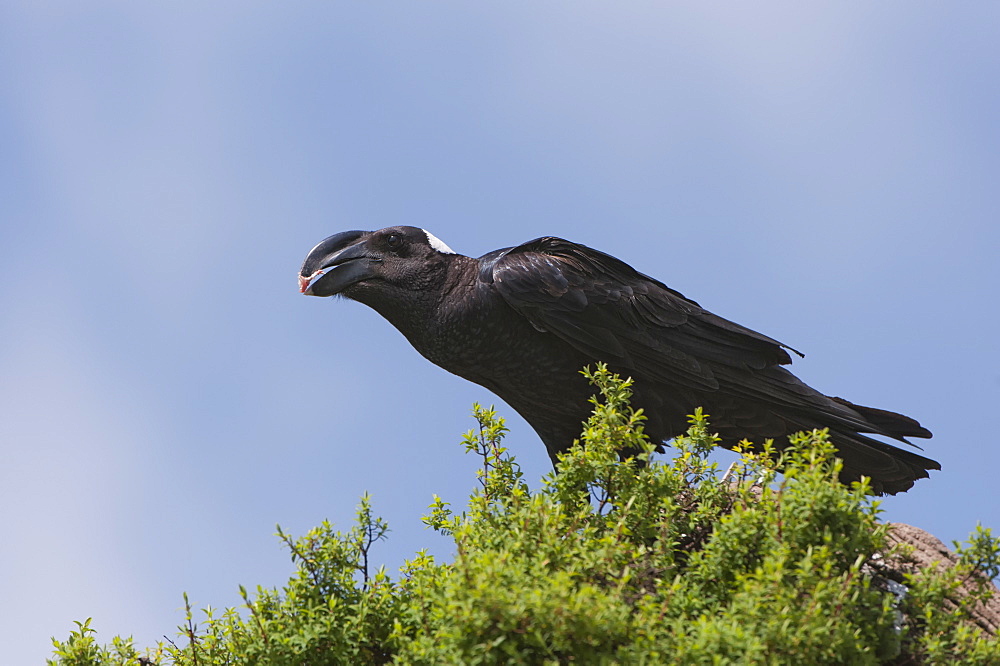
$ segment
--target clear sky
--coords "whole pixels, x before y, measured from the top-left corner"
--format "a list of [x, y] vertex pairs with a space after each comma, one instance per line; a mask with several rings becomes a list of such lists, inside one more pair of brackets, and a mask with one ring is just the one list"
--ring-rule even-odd
[[[793, 368], [804, 380], [832, 395], [914, 416], [936, 434], [924, 448], [944, 469], [883, 504], [886, 518], [924, 527], [948, 542], [966, 537], [978, 521], [1000, 529], [1000, 446], [990, 428], [999, 414], [1000, 248], [1000, 5], [994, 3], [768, 3], [450, 2], [420, 3], [101, 2], [71, 3], [7, 0], [0, 7], [0, 513], [1, 663], [39, 663], [75, 620], [93, 616], [99, 640], [132, 633], [142, 645], [176, 633], [184, 590], [199, 607], [237, 605], [239, 585], [280, 585], [293, 570], [273, 527], [299, 533], [327, 518], [347, 529], [359, 496], [367, 490], [393, 531], [374, 557], [393, 568], [421, 547], [447, 557], [448, 545], [419, 522], [434, 493], [460, 504], [474, 485], [475, 462], [459, 446], [473, 401], [496, 402], [488, 392], [428, 364], [384, 320], [357, 303], [299, 296], [295, 277], [300, 262], [315, 242], [337, 231], [410, 224], [427, 228], [456, 250], [473, 256], [543, 235], [563, 236], [609, 252], [723, 315], [806, 352]], [[508, 442], [534, 484], [549, 469], [543, 447], [525, 423], [500, 404], [513, 430]]]

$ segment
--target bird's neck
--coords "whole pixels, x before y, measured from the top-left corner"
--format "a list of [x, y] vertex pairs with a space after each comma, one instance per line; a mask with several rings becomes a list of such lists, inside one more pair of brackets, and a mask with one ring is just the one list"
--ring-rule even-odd
[[477, 319], [485, 316], [484, 309], [488, 307], [486, 299], [480, 298], [478, 279], [479, 265], [476, 259], [460, 255], [450, 256], [440, 281], [434, 288], [408, 291], [394, 295], [392, 299], [366, 302], [402, 333], [416, 350], [436, 364], [449, 369], [449, 360], [459, 347], [468, 347], [471, 341], [467, 340], [469, 327]]
[[462, 300], [455, 291], [463, 291], [468, 283], [467, 276], [476, 277], [470, 267], [476, 260], [460, 255], [452, 255], [430, 275], [425, 275], [421, 284], [407, 284], [406, 288], [387, 289], [383, 286], [376, 289], [360, 285], [344, 295], [372, 308], [412, 341], [434, 334], [434, 328], [440, 324], [445, 313]]

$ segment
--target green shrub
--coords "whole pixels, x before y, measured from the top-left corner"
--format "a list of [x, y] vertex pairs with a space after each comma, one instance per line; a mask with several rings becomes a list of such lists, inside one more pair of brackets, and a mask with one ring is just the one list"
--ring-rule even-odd
[[[439, 562], [421, 551], [394, 577], [370, 567], [373, 547], [386, 535], [387, 525], [373, 514], [368, 496], [362, 498], [354, 528], [342, 534], [326, 523], [297, 539], [278, 531], [297, 569], [284, 589], [242, 590], [246, 606], [215, 615], [208, 609], [197, 626], [190, 605], [178, 640], [138, 652], [129, 640], [115, 638], [110, 646], [98, 646], [89, 620], [56, 646], [51, 664], [79, 665], [152, 663], [210, 666], [227, 664], [351, 664], [638, 663], [731, 664], [1000, 663], [1000, 644], [965, 623], [968, 608], [947, 609], [955, 589], [978, 570], [997, 576], [1000, 545], [987, 531], [979, 530], [953, 570], [931, 570], [907, 579], [909, 593], [900, 598], [873, 583], [871, 563], [885, 548], [885, 527], [877, 522], [878, 508], [862, 482], [847, 488], [836, 481], [840, 465], [823, 430], [797, 435], [776, 465], [767, 455], [746, 455], [725, 475], [707, 458], [716, 441], [703, 414], [695, 412], [687, 435], [676, 440], [670, 462], [650, 461], [653, 448], [642, 434], [643, 414], [629, 409], [630, 383], [601, 368], [588, 375], [600, 391], [579, 445], [561, 457], [560, 473], [547, 475], [540, 490], [529, 490], [513, 457], [500, 445], [507, 428], [491, 409], [473, 408], [480, 428], [465, 435], [465, 447], [483, 459], [477, 486], [462, 512], [436, 496], [424, 522], [454, 539], [457, 554], [452, 562]], [[976, 593], [983, 598], [993, 589], [983, 583]]]

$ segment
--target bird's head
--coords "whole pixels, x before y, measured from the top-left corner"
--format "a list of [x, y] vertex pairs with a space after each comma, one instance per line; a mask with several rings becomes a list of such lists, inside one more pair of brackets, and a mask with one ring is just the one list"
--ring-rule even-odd
[[400, 226], [373, 231], [347, 231], [328, 237], [315, 246], [307, 255], [298, 275], [300, 292], [307, 295], [326, 297], [340, 294], [356, 300], [365, 301], [365, 293], [382, 293], [398, 290], [411, 292], [432, 287], [440, 274], [448, 255], [456, 255], [447, 245], [425, 230], [416, 227]]

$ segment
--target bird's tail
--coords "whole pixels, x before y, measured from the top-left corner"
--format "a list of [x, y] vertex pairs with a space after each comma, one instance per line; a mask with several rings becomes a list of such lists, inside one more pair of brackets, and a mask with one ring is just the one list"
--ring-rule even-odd
[[929, 477], [929, 470], [940, 470], [940, 464], [911, 450], [892, 445], [868, 435], [875, 435], [892, 438], [914, 448], [920, 448], [908, 441], [906, 437], [930, 438], [932, 433], [914, 419], [891, 411], [858, 405], [839, 397], [828, 397], [836, 406], [836, 410], [828, 412], [824, 418], [817, 418], [815, 413], [784, 416], [790, 432], [828, 426], [831, 439], [837, 450], [837, 456], [844, 462], [840, 477], [844, 483], [860, 480], [862, 475], [870, 478], [872, 491], [877, 494], [894, 494], [908, 490], [917, 479]]
[[886, 410], [858, 405], [840, 397], [831, 397], [832, 400], [859, 413], [876, 428], [871, 431], [904, 441], [906, 437], [929, 438], [933, 436], [930, 431], [922, 426], [914, 419], [901, 414]]
[[891, 411], [859, 405], [838, 397], [830, 397], [840, 406], [861, 417], [865, 423], [864, 427], [858, 427], [857, 421], [831, 425], [830, 430], [832, 439], [844, 464], [841, 474], [841, 481], [848, 482], [859, 480], [862, 475], [870, 477], [872, 490], [878, 494], [894, 494], [908, 490], [917, 479], [929, 477], [928, 470], [940, 470], [940, 463], [915, 452], [880, 441], [863, 433], [869, 433], [893, 438], [915, 448], [920, 448], [908, 441], [906, 437], [930, 438], [933, 434], [914, 419]]
[[877, 494], [895, 494], [909, 490], [917, 479], [929, 477], [929, 470], [940, 470], [940, 463], [908, 450], [900, 448], [860, 434], [840, 432], [831, 429], [831, 438], [837, 448], [837, 456], [843, 460], [843, 467], [840, 476], [841, 481], [845, 483], [860, 480], [860, 476], [868, 476], [871, 480], [871, 490]]

